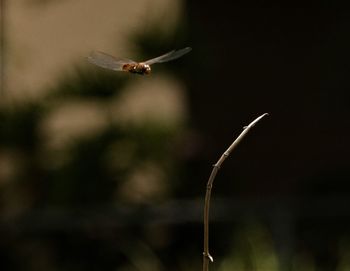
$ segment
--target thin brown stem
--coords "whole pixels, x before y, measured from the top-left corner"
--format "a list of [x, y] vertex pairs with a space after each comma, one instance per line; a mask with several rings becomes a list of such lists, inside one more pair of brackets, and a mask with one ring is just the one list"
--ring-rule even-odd
[[203, 264], [203, 271], [209, 271], [209, 262], [213, 262], [213, 259], [209, 252], [209, 214], [210, 204], [211, 192], [214, 180], [221, 166], [224, 161], [237, 146], [249, 131], [258, 122], [264, 117], [269, 114], [265, 113], [257, 118], [248, 125], [244, 127], [241, 133], [221, 156], [217, 162], [213, 166], [213, 168], [207, 183], [207, 187], [206, 191], [204, 207], [204, 241]]
[[5, 55], [5, 37], [6, 33], [5, 30], [8, 30], [4, 27], [8, 25], [6, 24], [5, 26], [6, 21], [5, 14], [6, 10], [5, 12], [6, 5], [5, 0], [0, 0], [0, 95], [4, 95], [5, 91], [6, 84], [5, 83], [5, 75], [6, 77], [5, 70], [5, 66], [6, 62]]

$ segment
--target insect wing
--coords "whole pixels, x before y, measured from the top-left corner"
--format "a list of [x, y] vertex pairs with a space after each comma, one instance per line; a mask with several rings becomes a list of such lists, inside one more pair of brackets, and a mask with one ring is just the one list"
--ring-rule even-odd
[[87, 59], [89, 62], [103, 68], [117, 71], [121, 71], [123, 70], [123, 66], [126, 64], [137, 63], [133, 61], [128, 59], [118, 59], [108, 54], [98, 51], [93, 51]]
[[187, 47], [182, 49], [176, 51], [176, 50], [171, 51], [165, 54], [155, 58], [142, 62], [146, 64], [149, 65], [156, 63], [161, 63], [170, 61], [178, 58], [191, 51], [193, 49], [189, 47]]

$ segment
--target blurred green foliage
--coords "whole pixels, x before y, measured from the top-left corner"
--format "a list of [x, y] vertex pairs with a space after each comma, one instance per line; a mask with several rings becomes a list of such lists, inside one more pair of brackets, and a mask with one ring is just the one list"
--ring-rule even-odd
[[[111, 107], [111, 101], [117, 101], [131, 80], [136, 80], [134, 76], [127, 74], [120, 74], [86, 65], [87, 68], [76, 67], [75, 72], [64, 75], [54, 88], [49, 90], [45, 96], [38, 100], [5, 105], [0, 108], [0, 208], [1, 212], [0, 227], [2, 238], [0, 245], [2, 270], [109, 270], [117, 266], [122, 270], [136, 270], [144, 266], [143, 270], [163, 270], [152, 249], [161, 250], [169, 246], [169, 235], [167, 227], [158, 229], [153, 227], [147, 228], [142, 224], [145, 218], [140, 215], [147, 206], [164, 201], [165, 197], [171, 198], [174, 185], [179, 177], [177, 173], [181, 162], [177, 159], [179, 139], [185, 128], [185, 123], [167, 123], [149, 120], [135, 124], [124, 123], [113, 120], [112, 113], [105, 108]], [[72, 107], [85, 102], [96, 104], [105, 125], [100, 126], [92, 133], [73, 135], [59, 127], [52, 129], [53, 116], [60, 115], [60, 109], [68, 104]], [[140, 56], [146, 56], [145, 52], [150, 50], [144, 44], [154, 44], [154, 36], [142, 36], [134, 39], [140, 42]], [[162, 44], [162, 49], [167, 50], [171, 42]], [[151, 250], [146, 244], [148, 241], [155, 244]], [[82, 112], [78, 117], [83, 123], [85, 117]], [[69, 135], [64, 139], [60, 138], [60, 133]], [[157, 45], [152, 53], [159, 54]], [[69, 116], [61, 117], [66, 120], [77, 116]], [[51, 142], [57, 136], [57, 142]]]
[[[148, 120], [136, 123], [120, 122], [113, 118], [113, 101], [118, 101], [130, 84], [141, 78], [126, 74], [120, 74], [94, 67], [83, 68], [78, 64], [74, 73], [64, 74], [55, 87], [39, 100], [5, 105], [0, 108], [0, 252], [1, 270], [121, 270], [125, 271], [140, 270], [195, 270], [201, 267], [202, 249], [201, 198], [205, 191], [205, 177], [209, 174], [211, 161], [206, 161], [206, 156], [191, 158], [191, 152], [200, 146], [201, 139], [191, 133], [190, 122], [163, 122]], [[235, 211], [222, 213], [218, 220], [213, 219], [211, 241], [215, 268], [221, 271], [234, 270], [299, 270], [325, 270], [317, 264], [306, 244], [295, 244], [296, 250], [289, 253], [290, 258], [282, 263], [277, 237], [273, 236], [267, 222], [261, 224], [256, 221], [245, 224], [255, 210], [260, 210], [259, 202], [254, 206], [241, 204]], [[131, 43], [135, 44], [137, 59], [148, 59], [170, 50], [194, 45], [186, 43], [188, 29], [184, 19], [172, 35], [160, 35], [161, 29], [155, 25], [130, 38]], [[67, 106], [81, 106], [81, 102], [99, 113], [101, 124], [86, 132], [68, 133], [76, 127], [51, 127], [55, 116], [61, 114], [61, 108]], [[224, 66], [208, 65], [208, 57], [203, 52], [197, 60], [197, 66], [185, 69], [190, 61], [187, 57], [178, 62], [156, 66], [155, 71], [160, 74], [169, 71], [183, 78], [195, 78], [202, 87], [205, 68], [211, 71]], [[341, 241], [328, 253], [336, 258], [333, 270], [344, 271], [349, 269], [349, 244], [347, 236], [342, 236]], [[208, 104], [216, 93], [207, 93], [207, 98], [202, 98], [204, 92], [201, 88], [192, 90], [193, 99], [209, 116]], [[220, 185], [215, 192], [223, 191], [222, 195], [230, 195], [228, 187], [247, 182], [238, 176], [234, 181]], [[198, 112], [195, 117], [200, 123], [222, 126], [222, 118], [211, 121]], [[314, 234], [314, 229], [307, 224], [306, 231], [311, 243], [324, 237], [323, 232]], [[77, 118], [86, 123], [94, 122], [84, 110]], [[52, 0], [30, 0], [32, 4], [49, 4]], [[186, 198], [195, 196], [198, 200], [186, 205]], [[204, 159], [209, 167], [202, 168], [200, 159]], [[322, 220], [314, 220], [309, 225], [322, 224]], [[208, 56], [212, 60], [217, 57], [213, 54]], [[77, 117], [67, 114], [66, 119]], [[221, 178], [225, 177], [225, 172], [220, 172]], [[309, 189], [315, 191], [316, 184]], [[226, 98], [230, 107], [232, 101]], [[334, 173], [327, 180], [334, 179]]]

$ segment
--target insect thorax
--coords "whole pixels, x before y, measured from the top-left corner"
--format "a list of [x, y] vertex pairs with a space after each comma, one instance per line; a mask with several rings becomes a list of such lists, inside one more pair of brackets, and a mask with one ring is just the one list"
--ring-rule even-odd
[[128, 71], [131, 73], [137, 74], [144, 75], [150, 74], [151, 70], [150, 66], [146, 64], [142, 63], [138, 63], [136, 64], [126, 64], [123, 66], [123, 70]]

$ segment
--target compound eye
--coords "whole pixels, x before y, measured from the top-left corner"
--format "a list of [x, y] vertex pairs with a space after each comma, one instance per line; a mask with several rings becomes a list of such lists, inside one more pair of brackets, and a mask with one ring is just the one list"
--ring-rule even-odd
[[145, 72], [146, 74], [150, 74], [151, 73], [151, 69], [150, 66], [146, 66], [145, 68]]

